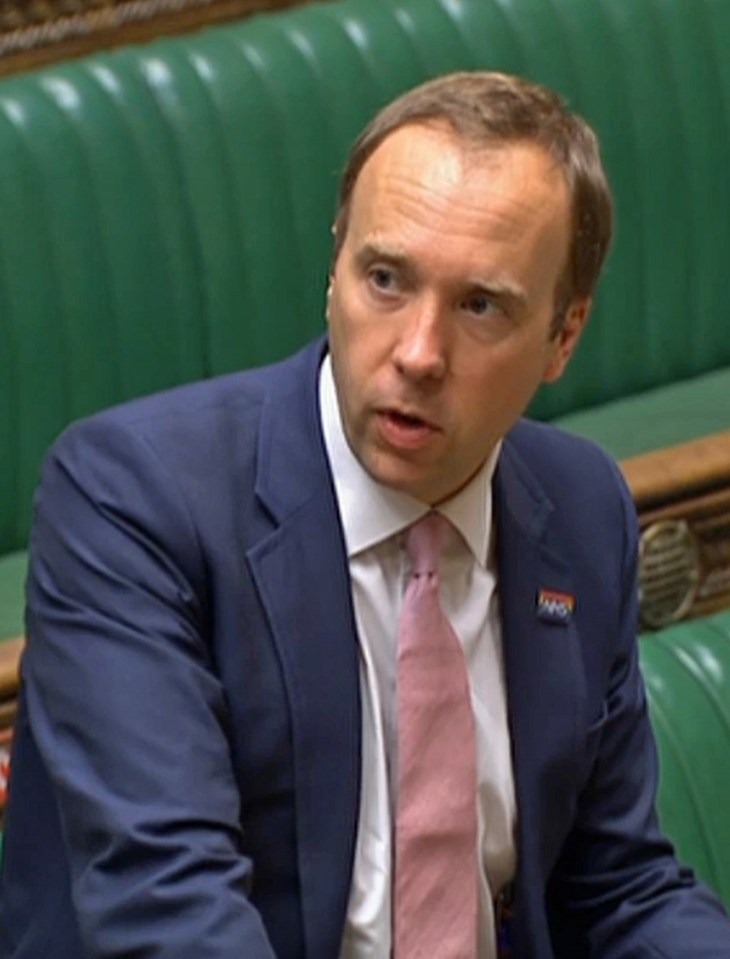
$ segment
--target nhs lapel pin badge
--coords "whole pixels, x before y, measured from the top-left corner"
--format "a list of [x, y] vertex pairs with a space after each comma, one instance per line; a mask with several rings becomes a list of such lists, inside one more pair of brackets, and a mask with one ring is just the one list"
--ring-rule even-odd
[[571, 594], [548, 589], [539, 589], [537, 599], [537, 615], [540, 620], [547, 623], [557, 625], [567, 625], [572, 617], [575, 607], [575, 597]]

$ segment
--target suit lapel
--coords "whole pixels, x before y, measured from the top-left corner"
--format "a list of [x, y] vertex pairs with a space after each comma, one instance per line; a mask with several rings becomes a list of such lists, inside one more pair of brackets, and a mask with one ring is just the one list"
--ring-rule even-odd
[[[337, 505], [319, 425], [317, 377], [323, 346], [301, 353], [294, 373], [268, 396], [262, 416], [256, 494], [274, 522], [273, 533], [250, 551], [248, 558], [280, 657], [290, 705], [295, 758], [297, 845], [307, 957], [337, 956], [349, 895], [359, 807], [361, 749], [358, 650], [346, 554]], [[568, 797], [577, 762], [578, 720], [586, 695], [578, 635], [573, 618], [561, 623], [539, 618], [536, 601], [541, 588], [575, 596], [570, 569], [560, 556], [560, 539], [551, 505], [522, 463], [513, 443], [507, 436], [495, 480], [495, 508], [506, 681], [518, 812], [518, 858], [515, 936], [516, 955], [547, 955], [546, 931], [534, 918], [544, 914], [544, 883], [560, 847], [561, 826], [573, 816]]]
[[307, 957], [337, 956], [349, 895], [359, 804], [360, 768], [360, 719], [358, 653], [347, 561], [337, 506], [320, 431], [316, 387], [321, 349], [307, 351], [294, 384], [271, 394], [262, 415], [257, 493], [275, 521], [275, 531], [248, 554], [250, 566], [266, 611], [281, 663], [291, 711], [295, 763], [297, 847]]
[[545, 880], [559, 851], [564, 824], [572, 817], [570, 782], [574, 779], [577, 757], [578, 717], [585, 700], [585, 680], [575, 619], [571, 614], [563, 619], [537, 607], [540, 590], [566, 594], [578, 602], [570, 569], [560, 556], [560, 537], [556, 529], [553, 507], [530, 476], [507, 437], [495, 481], [495, 507], [506, 682], [518, 813], [518, 857], [515, 937], [516, 955], [547, 955], [542, 937], [547, 933], [530, 919], [544, 913]]

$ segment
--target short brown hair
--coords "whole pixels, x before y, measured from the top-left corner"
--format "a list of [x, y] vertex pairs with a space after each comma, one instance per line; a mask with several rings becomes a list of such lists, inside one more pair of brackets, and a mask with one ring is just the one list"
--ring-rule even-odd
[[496, 72], [479, 71], [454, 73], [431, 80], [407, 92], [383, 108], [364, 129], [352, 147], [340, 185], [338, 210], [335, 223], [335, 259], [346, 236], [352, 192], [363, 166], [376, 149], [391, 133], [409, 124], [447, 122], [458, 137], [471, 145], [488, 148], [518, 142], [534, 143], [544, 148], [563, 172], [572, 198], [572, 232], [567, 265], [556, 291], [556, 323], [553, 329], [559, 329], [566, 310], [573, 301], [593, 294], [611, 239], [613, 220], [611, 193], [601, 161], [597, 137], [585, 120], [568, 110], [563, 100], [553, 92], [520, 78]]

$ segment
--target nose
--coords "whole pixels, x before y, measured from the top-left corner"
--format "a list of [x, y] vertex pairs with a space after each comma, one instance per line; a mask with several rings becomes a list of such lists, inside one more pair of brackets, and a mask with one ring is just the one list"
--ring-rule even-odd
[[447, 321], [436, 303], [413, 303], [408, 315], [403, 318], [403, 324], [393, 352], [393, 361], [396, 367], [406, 378], [416, 381], [428, 379], [441, 380], [447, 370], [448, 338]]

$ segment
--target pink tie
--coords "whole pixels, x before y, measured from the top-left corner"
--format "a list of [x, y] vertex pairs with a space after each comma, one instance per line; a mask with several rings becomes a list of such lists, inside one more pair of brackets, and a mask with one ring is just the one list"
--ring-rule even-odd
[[413, 525], [406, 534], [406, 547], [412, 563], [412, 576], [406, 591], [399, 626], [397, 679], [398, 689], [398, 790], [395, 839], [394, 927], [394, 959], [475, 959], [477, 952], [477, 895], [478, 889], [475, 734], [466, 664], [461, 646], [439, 603], [438, 560], [448, 520], [433, 511]]

